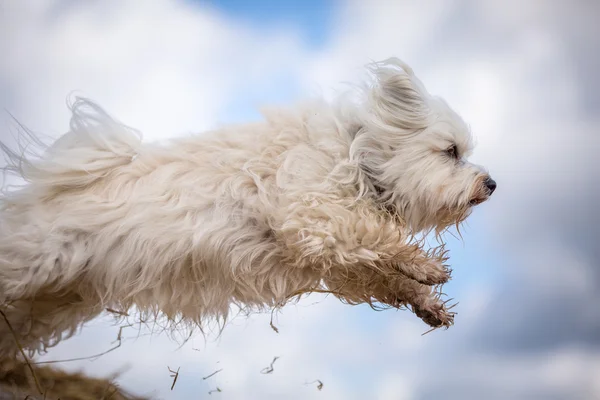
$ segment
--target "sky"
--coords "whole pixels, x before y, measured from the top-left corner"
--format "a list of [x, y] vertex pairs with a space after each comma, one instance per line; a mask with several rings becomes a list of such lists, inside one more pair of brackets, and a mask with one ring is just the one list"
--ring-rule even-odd
[[[103, 377], [120, 370], [119, 384], [130, 391], [160, 399], [218, 398], [305, 399], [555, 399], [584, 400], [600, 398], [600, 167], [600, 78], [600, 44], [600, 3], [593, 1], [514, 0], [344, 1], [142, 0], [74, 1], [70, 0], [0, 1], [0, 105], [36, 132], [57, 137], [68, 129], [67, 97], [76, 93], [90, 97], [120, 120], [142, 131], [146, 141], [158, 141], [233, 123], [260, 119], [259, 108], [272, 105], [293, 106], [294, 102], [314, 95], [330, 98], [359, 76], [365, 63], [396, 56], [410, 64], [431, 93], [442, 96], [469, 123], [478, 144], [471, 160], [486, 167], [499, 185], [490, 201], [478, 207], [465, 225], [462, 241], [448, 236], [454, 277], [444, 290], [459, 303], [454, 327], [421, 336], [428, 328], [409, 311], [374, 311], [365, 306], [351, 307], [317, 294], [282, 309], [275, 319], [279, 334], [269, 328], [270, 315], [239, 316], [229, 323], [222, 335], [195, 336], [186, 344], [162, 334], [126, 328], [122, 347], [96, 360], [60, 363], [61, 367]], [[95, 354], [111, 347], [119, 329], [108, 316], [90, 323], [79, 335], [55, 347], [43, 360], [56, 360]], [[11, 144], [11, 132], [5, 114], [0, 125], [0, 139]], [[259, 373], [275, 356], [279, 357], [271, 374]], [[181, 370], [174, 390], [168, 368]], [[201, 379], [222, 368], [213, 378]], [[322, 380], [322, 391], [312, 382]], [[218, 386], [223, 392], [207, 394]]]

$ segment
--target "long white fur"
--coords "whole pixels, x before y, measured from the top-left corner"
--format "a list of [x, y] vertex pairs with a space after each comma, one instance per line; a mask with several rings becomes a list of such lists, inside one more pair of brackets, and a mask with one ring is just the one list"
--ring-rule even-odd
[[[346, 302], [410, 307], [431, 326], [449, 326], [454, 321], [435, 288], [450, 278], [443, 246], [429, 252], [411, 237], [420, 232], [443, 229], [467, 217], [472, 199], [487, 196], [482, 183], [488, 174], [465, 160], [472, 148], [468, 126], [441, 100], [428, 94], [409, 66], [395, 58], [369, 66], [372, 79], [355, 102], [311, 100], [294, 108], [265, 111], [265, 121], [172, 140], [168, 145], [144, 144], [139, 133], [115, 120], [91, 101], [78, 98], [72, 106], [70, 131], [38, 154], [25, 156], [8, 150], [10, 169], [27, 182], [20, 190], [6, 192], [0, 200], [0, 304], [24, 346], [33, 351], [51, 346], [107, 307], [135, 308], [145, 313], [157, 313], [199, 325], [211, 318], [226, 318], [232, 305], [253, 309], [273, 308], [304, 292], [328, 290]], [[0, 323], [0, 359], [17, 351], [7, 327]], [[462, 159], [452, 161], [444, 151], [455, 143]]]

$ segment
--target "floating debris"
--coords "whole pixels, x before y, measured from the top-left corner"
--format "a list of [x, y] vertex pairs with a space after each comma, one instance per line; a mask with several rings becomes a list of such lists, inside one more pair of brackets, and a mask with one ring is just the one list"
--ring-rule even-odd
[[175, 385], [178, 378], [180, 367], [175, 371], [171, 370], [169, 366], [168, 369], [171, 374], [170, 377], [174, 378], [173, 381], [172, 385], [170, 390], [172, 391]]
[[274, 370], [273, 366], [274, 364], [279, 358], [280, 357], [276, 356], [271, 363], [270, 366], [263, 368], [261, 371], [262, 374], [269, 374], [273, 372]]
[[305, 383], [305, 385], [310, 385], [316, 383], [318, 383], [317, 388], [320, 392], [321, 391], [324, 385], [322, 381], [320, 380], [316, 380], [311, 382]]
[[220, 369], [215, 371], [214, 372], [207, 376], [202, 378], [204, 380], [208, 379], [209, 378], [222, 371], [224, 369]]

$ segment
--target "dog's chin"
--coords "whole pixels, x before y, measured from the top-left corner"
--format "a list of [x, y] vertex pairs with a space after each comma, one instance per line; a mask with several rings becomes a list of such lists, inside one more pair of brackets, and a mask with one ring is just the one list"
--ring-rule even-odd
[[449, 228], [460, 225], [463, 221], [467, 219], [471, 213], [472, 207], [467, 205], [463, 205], [463, 206], [451, 208], [446, 208], [439, 211], [436, 216], [436, 220], [432, 222], [432, 228], [438, 233], [444, 232]]

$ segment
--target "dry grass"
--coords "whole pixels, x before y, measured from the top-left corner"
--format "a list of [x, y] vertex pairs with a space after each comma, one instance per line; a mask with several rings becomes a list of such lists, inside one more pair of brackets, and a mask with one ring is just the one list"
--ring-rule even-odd
[[207, 376], [206, 376], [201, 379], [205, 380], [215, 375], [223, 370], [224, 369], [220, 369], [218, 370], [217, 370]]
[[210, 395], [212, 395], [212, 393], [219, 393], [223, 391], [218, 387], [215, 388], [217, 389], [211, 390], [207, 393]]
[[169, 376], [173, 378], [173, 381], [170, 390], [172, 391], [174, 388], [176, 383], [179, 376], [179, 373], [180, 367], [175, 371], [171, 370], [170, 367], [167, 367], [171, 375]]
[[[17, 360], [5, 360], [0, 365], [0, 398], [5, 399], [51, 400], [147, 400], [147, 398], [133, 395], [124, 391], [114, 382], [116, 376], [105, 378], [96, 378], [90, 377], [80, 372], [70, 373], [51, 366], [31, 366], [32, 370], [25, 362]], [[39, 386], [42, 392], [40, 393], [33, 378], [32, 371], [33, 371], [39, 382]]]

